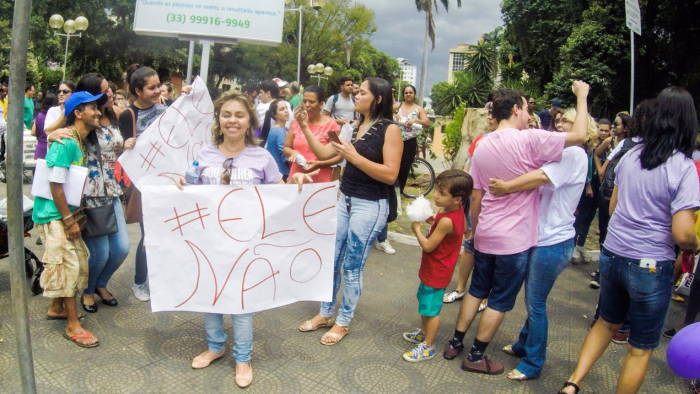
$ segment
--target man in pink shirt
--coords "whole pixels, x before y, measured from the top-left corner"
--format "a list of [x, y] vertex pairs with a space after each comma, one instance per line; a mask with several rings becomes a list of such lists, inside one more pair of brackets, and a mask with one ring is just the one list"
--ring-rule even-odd
[[538, 230], [539, 188], [523, 191], [496, 198], [487, 190], [491, 179], [510, 180], [528, 172], [538, 169], [548, 162], [561, 160], [563, 148], [583, 144], [587, 138], [587, 105], [588, 85], [577, 80], [571, 88], [577, 97], [577, 115], [570, 133], [553, 133], [542, 130], [528, 129], [529, 115], [524, 93], [507, 89], [500, 89], [495, 92], [491, 111], [498, 124], [498, 128], [482, 141], [473, 158], [470, 173], [474, 181], [471, 207], [472, 229], [475, 245], [475, 262], [469, 294], [463, 299], [454, 335], [446, 347], [443, 355], [447, 359], [454, 359], [464, 348], [462, 341], [476, 314], [482, 300], [488, 297], [489, 303], [479, 323], [474, 343], [462, 364], [462, 370], [488, 374], [501, 374], [504, 370], [503, 366], [484, 357], [485, 350], [497, 331], [506, 313], [512, 309], [527, 272], [530, 247], [537, 246]]

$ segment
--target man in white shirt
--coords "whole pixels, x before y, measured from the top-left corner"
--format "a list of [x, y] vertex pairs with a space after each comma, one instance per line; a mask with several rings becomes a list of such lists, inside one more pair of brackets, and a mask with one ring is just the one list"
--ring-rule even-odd
[[340, 81], [340, 93], [330, 96], [326, 102], [323, 109], [324, 114], [333, 118], [341, 127], [346, 124], [352, 122], [355, 118], [353, 90], [354, 91], [352, 78], [344, 77]]

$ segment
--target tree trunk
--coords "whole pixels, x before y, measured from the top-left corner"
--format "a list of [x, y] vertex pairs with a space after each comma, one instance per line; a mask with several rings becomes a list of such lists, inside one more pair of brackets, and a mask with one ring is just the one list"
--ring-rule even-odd
[[430, 39], [429, 35], [430, 23], [430, 16], [428, 11], [425, 11], [426, 16], [426, 20], [424, 42], [424, 50], [421, 69], [420, 82], [418, 96], [418, 102], [420, 106], [423, 106], [423, 99], [425, 95], [425, 91], [424, 93], [427, 71], [428, 51]]

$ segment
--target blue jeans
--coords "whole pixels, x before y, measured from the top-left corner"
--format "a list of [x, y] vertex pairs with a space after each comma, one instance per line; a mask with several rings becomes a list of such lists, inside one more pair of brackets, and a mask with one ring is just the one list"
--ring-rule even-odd
[[337, 226], [335, 250], [333, 288], [333, 297], [331, 302], [321, 303], [319, 314], [325, 318], [331, 318], [334, 314], [341, 277], [341, 269], [344, 282], [344, 287], [341, 307], [335, 322], [341, 326], [348, 326], [352, 319], [362, 291], [362, 277], [364, 266], [369, 254], [372, 245], [381, 230], [386, 224], [388, 209], [388, 199], [374, 201], [345, 196], [342, 192], [337, 203]]
[[[231, 315], [234, 341], [233, 356], [237, 364], [243, 364], [248, 363], [252, 360], [250, 355], [253, 345], [253, 317], [252, 313], [244, 314]], [[223, 314], [211, 313], [204, 313], [204, 325], [207, 333], [208, 349], [214, 353], [219, 353], [224, 350], [225, 344], [227, 337], [223, 329]]]
[[547, 298], [558, 276], [567, 266], [571, 259], [575, 245], [573, 238], [553, 245], [533, 248], [530, 253], [529, 269], [525, 282], [525, 300], [528, 316], [522, 328], [518, 339], [512, 347], [514, 352], [522, 357], [517, 370], [530, 378], [538, 378], [545, 363], [548, 333]]
[[673, 260], [664, 260], [656, 261], [656, 268], [653, 272], [648, 268], [640, 267], [640, 259], [633, 259], [617, 255], [602, 247], [599, 263], [601, 279], [600, 308], [600, 317], [607, 322], [613, 324], [621, 324], [628, 318], [630, 322], [630, 332], [628, 340], [629, 345], [637, 349], [648, 350], [658, 347], [670, 304], [673, 287]]
[[119, 198], [113, 198], [113, 204], [118, 228], [118, 232], [112, 235], [99, 237], [83, 238], [90, 254], [88, 260], [89, 268], [89, 272], [87, 288], [84, 290], [84, 294], [94, 294], [95, 287], [105, 288], [108, 282], [116, 271], [121, 265], [127, 256], [129, 251], [130, 244], [121, 202]]
[[140, 285], [145, 283], [148, 278], [148, 274], [147, 259], [146, 252], [144, 246], [144, 240], [145, 236], [144, 227], [144, 223], [140, 221], [141, 237], [137, 249], [135, 259], [135, 269], [134, 284]]
[[388, 223], [386, 224], [380, 232], [378, 236], [377, 241], [381, 243], [386, 241], [388, 237]]
[[488, 299], [489, 308], [498, 312], [507, 312], [513, 309], [518, 294], [527, 275], [528, 265], [530, 254], [530, 249], [510, 255], [499, 255], [487, 254], [475, 249], [474, 256], [475, 263], [472, 275], [472, 280], [469, 290], [469, 294], [478, 299]]

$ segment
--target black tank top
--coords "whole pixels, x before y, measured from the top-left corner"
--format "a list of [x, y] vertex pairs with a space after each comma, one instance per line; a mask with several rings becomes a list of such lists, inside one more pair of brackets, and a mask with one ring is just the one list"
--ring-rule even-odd
[[[370, 200], [388, 199], [391, 186], [376, 180], [371, 177], [351, 163], [347, 162], [341, 181], [340, 191], [347, 196]], [[354, 146], [358, 153], [368, 160], [377, 163], [383, 163], [383, 149], [386, 130], [393, 122], [383, 119], [376, 122], [360, 139], [356, 140], [358, 129], [354, 129], [353, 136]]]

